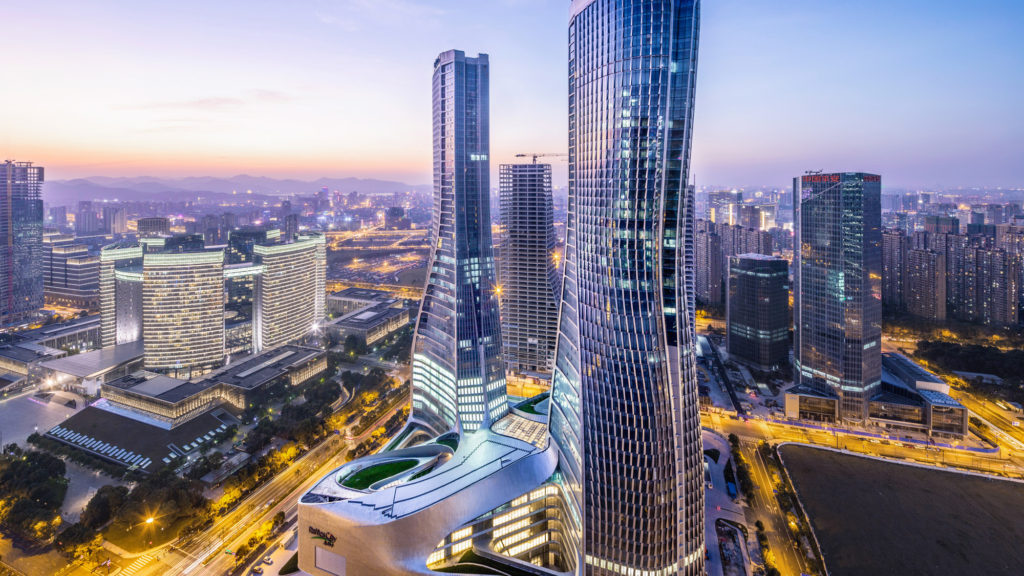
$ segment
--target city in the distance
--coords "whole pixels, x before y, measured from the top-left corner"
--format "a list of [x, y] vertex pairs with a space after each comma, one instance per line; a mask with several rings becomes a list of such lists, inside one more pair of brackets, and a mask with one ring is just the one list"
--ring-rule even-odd
[[487, 0], [321, 0], [153, 4], [14, 0], [5, 7], [0, 49], [6, 55], [0, 91], [0, 576], [430, 576], [1003, 576], [1024, 575], [1024, 119], [1017, 95], [1024, 93], [1024, 4], [1002, 0], [967, 5], [909, 0]]

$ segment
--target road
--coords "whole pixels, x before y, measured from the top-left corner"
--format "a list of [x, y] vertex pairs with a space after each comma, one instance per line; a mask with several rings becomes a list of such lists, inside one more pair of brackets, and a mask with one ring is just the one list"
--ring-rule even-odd
[[288, 519], [296, 515], [298, 498], [327, 474], [347, 461], [350, 449], [368, 436], [408, 403], [399, 401], [359, 436], [333, 435], [312, 449], [242, 500], [233, 510], [220, 518], [207, 530], [185, 541], [179, 542], [159, 552], [148, 554], [141, 559], [126, 559], [119, 562], [123, 569], [131, 566], [132, 576], [229, 574], [235, 567], [235, 557], [227, 554], [224, 550], [236, 550], [244, 543], [265, 523], [282, 511]]
[[741, 453], [750, 465], [756, 491], [751, 506], [747, 508], [747, 522], [751, 530], [755, 530], [754, 523], [758, 520], [763, 522], [770, 549], [773, 556], [773, 564], [783, 574], [792, 574], [811, 573], [812, 570], [798, 548], [794, 547], [785, 515], [780, 508], [774, 494], [775, 481], [771, 476], [766, 465], [757, 449], [757, 441], [747, 440], [740, 443]]

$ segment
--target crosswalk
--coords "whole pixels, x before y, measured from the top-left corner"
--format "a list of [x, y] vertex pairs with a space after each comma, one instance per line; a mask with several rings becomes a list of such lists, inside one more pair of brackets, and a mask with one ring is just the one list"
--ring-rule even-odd
[[130, 564], [122, 570], [121, 574], [125, 576], [133, 576], [153, 560], [153, 556], [149, 554], [144, 554], [138, 557]]

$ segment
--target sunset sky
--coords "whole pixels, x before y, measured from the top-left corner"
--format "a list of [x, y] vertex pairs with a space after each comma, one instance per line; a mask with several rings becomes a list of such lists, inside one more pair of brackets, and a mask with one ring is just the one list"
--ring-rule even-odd
[[[492, 169], [518, 152], [557, 152], [566, 150], [566, 25], [569, 0], [311, 0], [224, 2], [178, 0], [174, 2], [5, 0], [0, 52], [5, 55], [0, 90], [0, 155], [46, 165], [48, 179], [94, 176], [262, 175], [280, 177], [363, 176], [426, 184], [430, 179], [430, 85], [433, 57], [451, 47], [491, 57]], [[703, 7], [693, 158], [697, 184], [783, 184], [806, 169], [861, 170], [881, 173], [887, 186], [978, 185], [1024, 186], [1024, 2], [1009, 0], [704, 0]], [[556, 182], [564, 178], [564, 165], [556, 163]]]

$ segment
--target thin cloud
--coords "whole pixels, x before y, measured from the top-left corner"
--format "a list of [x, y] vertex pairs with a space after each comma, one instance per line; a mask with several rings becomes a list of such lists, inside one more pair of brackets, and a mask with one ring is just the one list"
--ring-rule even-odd
[[292, 97], [288, 94], [280, 91], [264, 89], [255, 89], [247, 92], [245, 97], [209, 97], [184, 100], [153, 102], [127, 107], [130, 110], [172, 110], [202, 112], [219, 112], [241, 108], [252, 103], [277, 103], [291, 101]]

